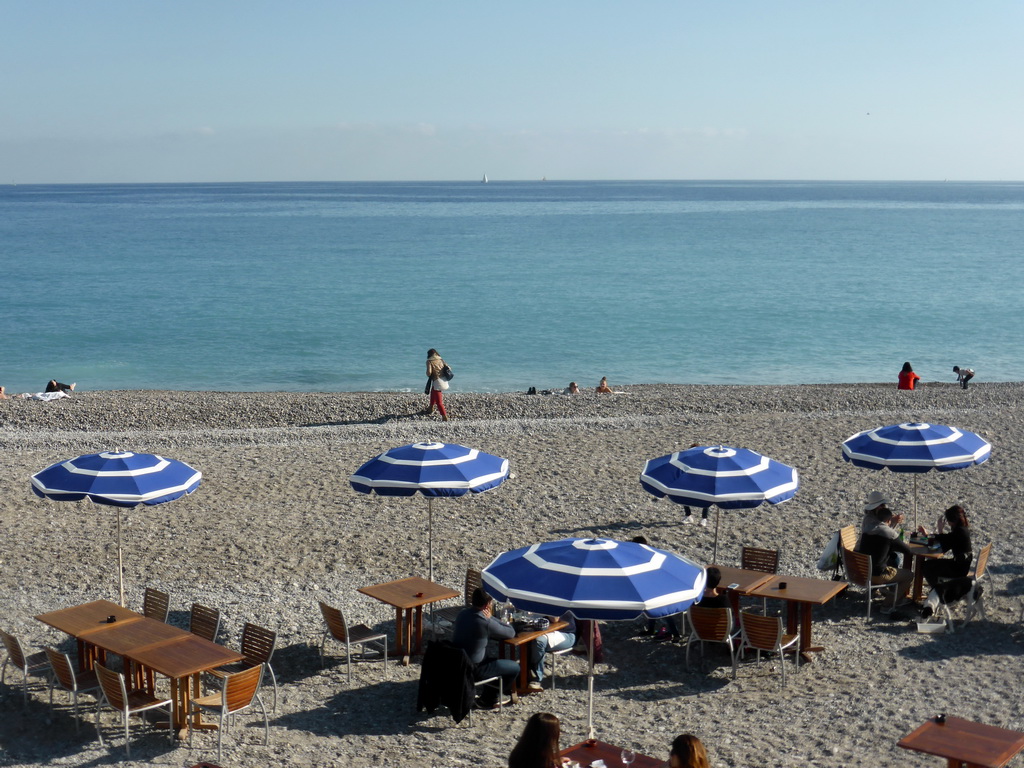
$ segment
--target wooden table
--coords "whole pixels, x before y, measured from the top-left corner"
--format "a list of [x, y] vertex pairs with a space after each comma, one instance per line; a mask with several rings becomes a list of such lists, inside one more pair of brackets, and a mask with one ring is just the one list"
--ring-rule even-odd
[[396, 611], [396, 641], [393, 655], [402, 656], [403, 663], [408, 665], [411, 655], [422, 653], [422, 612], [423, 606], [436, 602], [461, 596], [460, 592], [418, 577], [411, 577], [405, 579], [359, 588], [359, 592], [392, 606]]
[[726, 590], [733, 609], [734, 621], [738, 627], [740, 606], [739, 597], [751, 595], [751, 591], [765, 584], [772, 578], [773, 574], [728, 566], [714, 565], [721, 573], [721, 581], [718, 587]]
[[[787, 602], [787, 632], [794, 633], [799, 629], [801, 657], [807, 662], [811, 661], [810, 653], [823, 650], [823, 646], [813, 646], [812, 641], [812, 614], [814, 605], [823, 605], [848, 587], [848, 582], [790, 576], [773, 575], [767, 582], [747, 592], [750, 596], [783, 600]], [[787, 584], [785, 590], [780, 587], [781, 583]]]
[[529, 695], [529, 654], [527, 644], [533, 640], [549, 633], [562, 630], [568, 626], [568, 622], [557, 620], [551, 622], [546, 629], [519, 632], [512, 638], [501, 640], [500, 645], [503, 655], [507, 652], [509, 658], [518, 649], [520, 665], [520, 673], [517, 688], [517, 694], [524, 695]]
[[[588, 740], [561, 751], [560, 756], [576, 762], [583, 768], [590, 765], [597, 760], [603, 760], [607, 768], [623, 768], [624, 764], [621, 760], [621, 752], [622, 748], [599, 740]], [[669, 763], [638, 753], [630, 768], [664, 768]]]
[[1005, 765], [1024, 748], [1024, 733], [978, 723], [947, 715], [943, 724], [938, 723], [936, 718], [931, 718], [911, 733], [902, 738], [898, 743], [898, 747], [947, 758], [949, 768], [959, 768], [966, 765], [970, 768], [1000, 768]]
[[923, 565], [925, 560], [929, 559], [942, 558], [944, 554], [941, 549], [933, 549], [921, 544], [917, 544], [906, 542], [909, 550], [913, 556], [913, 560], [912, 569], [914, 574], [914, 578], [912, 594], [912, 599], [916, 602], [920, 601], [923, 597]]
[[[82, 605], [38, 615], [36, 619], [74, 637], [78, 643], [80, 668], [88, 669], [97, 661], [103, 663], [106, 653], [116, 654], [129, 662], [128, 678], [132, 676], [131, 668], [136, 671], [136, 685], [144, 686], [152, 695], [154, 688], [153, 671], [170, 678], [173, 707], [173, 721], [181, 739], [187, 734], [189, 702], [189, 680], [194, 695], [200, 695], [200, 673], [244, 659], [240, 653], [192, 634], [182, 629], [146, 617], [105, 600], [100, 600]], [[217, 728], [215, 724], [202, 723], [197, 712], [192, 719], [192, 727], [199, 729]], [[109, 616], [115, 617], [114, 623], [106, 621]]]

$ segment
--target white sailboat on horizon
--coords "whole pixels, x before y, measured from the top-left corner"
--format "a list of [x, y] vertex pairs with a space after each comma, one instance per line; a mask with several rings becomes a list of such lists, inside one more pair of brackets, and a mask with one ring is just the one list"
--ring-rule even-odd
[[487, 178], [486, 172], [483, 176], [482, 181], [482, 183], [486, 184], [489, 183], [488, 176]]

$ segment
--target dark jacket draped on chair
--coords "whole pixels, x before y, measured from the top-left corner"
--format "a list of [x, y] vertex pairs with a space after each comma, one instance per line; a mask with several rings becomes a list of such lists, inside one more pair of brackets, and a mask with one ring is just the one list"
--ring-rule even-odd
[[465, 651], [446, 640], [429, 642], [423, 657], [416, 709], [432, 713], [441, 705], [447, 706], [456, 724], [469, 714], [475, 700], [474, 679], [474, 667]]

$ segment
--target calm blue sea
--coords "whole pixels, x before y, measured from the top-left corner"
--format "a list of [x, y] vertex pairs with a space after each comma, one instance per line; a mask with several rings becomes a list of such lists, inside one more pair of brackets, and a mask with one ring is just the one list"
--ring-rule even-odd
[[973, 366], [979, 382], [1024, 380], [1024, 183], [614, 182], [502, 182], [480, 183], [283, 183], [0, 187], [1, 290], [4, 324], [0, 340], [0, 382], [14, 392], [39, 389], [51, 377], [89, 389], [291, 390], [295, 391], [416, 390], [422, 385], [426, 349], [435, 346], [455, 370], [454, 390], [501, 391], [595, 383], [606, 374], [613, 386], [632, 383], [778, 383], [892, 381], [906, 359], [926, 381], [953, 381], [952, 364]]

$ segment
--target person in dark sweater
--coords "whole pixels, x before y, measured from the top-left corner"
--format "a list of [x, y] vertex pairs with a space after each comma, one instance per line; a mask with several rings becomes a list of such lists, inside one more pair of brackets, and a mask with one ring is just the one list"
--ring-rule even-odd
[[[486, 656], [490, 639], [511, 639], [516, 633], [512, 626], [492, 617], [493, 599], [479, 586], [471, 595], [471, 604], [461, 611], [455, 621], [452, 639], [453, 644], [465, 650], [470, 660], [475, 666], [474, 676], [476, 681], [500, 675], [505, 694], [512, 692], [519, 672], [519, 664], [514, 660]], [[488, 684], [481, 695], [479, 704], [481, 708], [490, 708], [496, 705], [498, 700], [498, 688]], [[508, 697], [502, 704], [512, 703]]]
[[[924, 577], [929, 585], [934, 589], [939, 579], [965, 577], [969, 572], [973, 558], [972, 545], [969, 524], [964, 508], [958, 504], [945, 510], [937, 531], [933, 538], [939, 543], [943, 552], [952, 552], [952, 558], [932, 558], [925, 561], [922, 567]], [[949, 523], [950, 529], [948, 533], [943, 532], [944, 523]]]
[[[880, 493], [872, 492], [865, 507], [866, 517], [857, 551], [870, 556], [872, 560], [872, 584], [894, 584], [897, 594], [905, 603], [909, 598], [909, 593], [914, 577], [913, 571], [905, 568], [898, 568], [888, 564], [892, 550], [902, 552], [906, 557], [911, 554], [907, 545], [899, 540], [897, 532], [890, 525], [895, 516], [888, 506], [887, 500]], [[870, 519], [872, 515], [876, 522], [873, 526], [869, 525]]]

